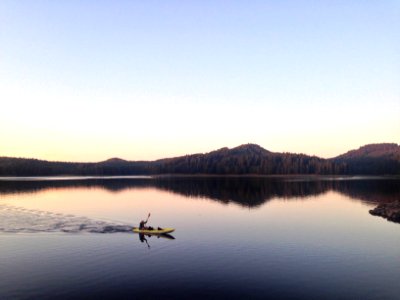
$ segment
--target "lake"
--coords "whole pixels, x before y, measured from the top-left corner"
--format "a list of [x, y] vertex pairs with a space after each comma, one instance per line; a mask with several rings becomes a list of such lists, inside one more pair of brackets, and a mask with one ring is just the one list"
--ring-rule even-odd
[[[400, 178], [291, 176], [287, 177], [130, 177], [1, 178], [0, 184], [0, 299], [248, 299], [400, 299], [400, 225], [369, 214], [369, 210], [378, 204], [400, 199]], [[130, 231], [151, 212], [149, 225], [177, 228], [169, 237], [141, 236]]]

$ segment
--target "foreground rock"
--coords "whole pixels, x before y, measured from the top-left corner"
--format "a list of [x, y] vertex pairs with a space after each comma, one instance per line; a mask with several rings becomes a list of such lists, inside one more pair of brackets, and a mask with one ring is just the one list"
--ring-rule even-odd
[[398, 199], [397, 201], [389, 203], [383, 204], [378, 205], [377, 207], [369, 211], [371, 215], [380, 216], [385, 218], [390, 221], [400, 223], [400, 202]]

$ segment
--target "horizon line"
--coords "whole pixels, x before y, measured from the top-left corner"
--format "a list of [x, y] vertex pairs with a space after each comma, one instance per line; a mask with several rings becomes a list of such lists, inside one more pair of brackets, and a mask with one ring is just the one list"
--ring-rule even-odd
[[208, 154], [212, 152], [217, 151], [224, 149], [232, 150], [233, 149], [248, 145], [252, 145], [257, 146], [273, 154], [288, 154], [286, 153], [297, 155], [304, 155], [312, 157], [316, 157], [321, 159], [325, 159], [327, 160], [335, 158], [349, 152], [362, 148], [366, 146], [379, 145], [394, 145], [399, 146], [399, 144], [395, 142], [383, 142], [379, 143], [370, 143], [362, 145], [357, 148], [351, 149], [332, 157], [325, 158], [317, 155], [313, 155], [304, 153], [294, 152], [286, 152], [288, 151], [277, 152], [271, 151], [255, 143], [246, 143], [230, 148], [225, 146], [217, 149], [206, 152], [198, 152], [180, 155], [167, 157], [163, 157], [151, 160], [129, 160], [119, 157], [115, 157], [117, 156], [107, 158], [103, 160], [97, 161], [79, 161], [57, 160], [49, 160], [42, 158], [29, 157], [25, 157], [5, 156], [1, 155], [0, 158], [24, 159], [31, 160], [35, 160], [51, 162], [58, 163], [99, 163], [108, 161], [113, 160], [121, 160], [127, 162], [152, 162], [165, 159], [169, 159], [187, 156], [196, 155], [203, 155]]

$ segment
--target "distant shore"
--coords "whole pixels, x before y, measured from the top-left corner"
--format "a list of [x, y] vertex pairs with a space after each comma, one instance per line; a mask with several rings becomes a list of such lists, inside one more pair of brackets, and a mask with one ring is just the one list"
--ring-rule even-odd
[[96, 163], [53, 162], [44, 160], [4, 157], [0, 157], [0, 176], [6, 176], [10, 177], [17, 176], [168, 176], [172, 175], [187, 176], [295, 176], [303, 175], [310, 176], [326, 175], [335, 176], [362, 175], [376, 176], [385, 175], [400, 175], [400, 145], [386, 143], [384, 144], [371, 144], [330, 159], [326, 159], [302, 154], [271, 152], [255, 144], [246, 144], [231, 149], [223, 148], [203, 154], [194, 154], [152, 161], [131, 161], [115, 158]]
[[400, 179], [400, 175], [328, 175], [306, 174], [269, 175], [255, 174], [210, 174], [157, 174], [153, 175], [128, 175], [124, 176], [118, 175], [113, 176], [105, 175], [103, 176], [99, 175], [91, 176], [69, 175], [36, 176], [0, 176], [0, 181], [29, 181], [52, 180], [56, 181], [69, 180], [85, 180], [108, 179], [146, 179], [169, 178], [271, 178], [269, 179], [277, 178], [282, 179], [287, 178], [291, 179], [330, 180], [356, 180], [360, 179], [367, 180], [392, 179], [396, 180]]

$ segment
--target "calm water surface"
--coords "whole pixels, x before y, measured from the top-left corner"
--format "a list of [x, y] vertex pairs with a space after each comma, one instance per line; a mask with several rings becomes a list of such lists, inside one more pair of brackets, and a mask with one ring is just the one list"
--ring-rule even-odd
[[[53, 181], [43, 178], [17, 180], [9, 178], [0, 181], [0, 299], [99, 299], [104, 298], [139, 299], [233, 299], [400, 299], [400, 225], [371, 215], [367, 212], [379, 203], [400, 199], [400, 180], [393, 178], [344, 178], [310, 177], [252, 178], [143, 178], [61, 178]], [[153, 236], [140, 240], [139, 236], [129, 231], [130, 226], [135, 226], [150, 211], [152, 215], [149, 223], [154, 226], [175, 227], [175, 231], [170, 238]], [[122, 228], [122, 233], [100, 233], [104, 228]]]

